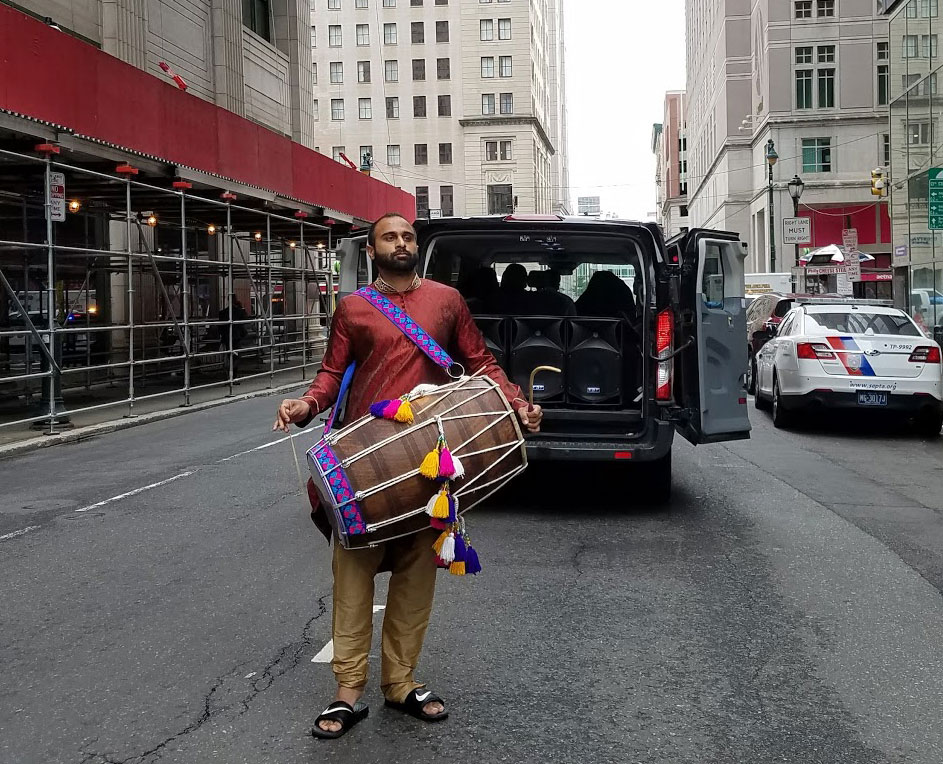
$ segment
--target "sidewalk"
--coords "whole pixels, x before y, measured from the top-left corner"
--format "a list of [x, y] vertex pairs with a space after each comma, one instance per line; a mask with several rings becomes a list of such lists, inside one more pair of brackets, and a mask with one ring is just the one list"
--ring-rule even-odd
[[[303, 379], [300, 369], [275, 373], [272, 385], [268, 374], [258, 378], [241, 380], [233, 389], [233, 396], [228, 396], [228, 385], [224, 384], [204, 389], [190, 390], [190, 406], [182, 406], [183, 394], [178, 393], [134, 402], [134, 417], [128, 417], [128, 404], [121, 404], [70, 415], [74, 428], [57, 434], [43, 435], [25, 425], [0, 428], [0, 460], [16, 455], [59, 444], [78, 441], [110, 432], [207, 409], [250, 398], [277, 394], [306, 387], [317, 370], [318, 361], [308, 366], [308, 375]], [[91, 391], [84, 405], [95, 405], [96, 392]], [[157, 392], [153, 388], [145, 392]]]

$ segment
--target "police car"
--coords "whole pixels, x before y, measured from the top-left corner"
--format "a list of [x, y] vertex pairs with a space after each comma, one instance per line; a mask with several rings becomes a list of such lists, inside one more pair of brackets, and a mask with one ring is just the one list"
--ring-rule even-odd
[[933, 436], [939, 435], [943, 421], [943, 376], [940, 345], [927, 337], [907, 314], [886, 302], [819, 300], [799, 301], [784, 318], [776, 334], [757, 355], [757, 384], [755, 404], [758, 409], [770, 409], [775, 427], [787, 427], [799, 412], [820, 409], [856, 409], [862, 411], [893, 411], [912, 418], [923, 433]]

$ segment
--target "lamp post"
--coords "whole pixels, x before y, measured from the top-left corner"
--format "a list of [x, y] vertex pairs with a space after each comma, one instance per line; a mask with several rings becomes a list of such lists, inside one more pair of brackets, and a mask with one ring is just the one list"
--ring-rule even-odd
[[[804, 189], [804, 182], [797, 174], [788, 184], [789, 193], [793, 200], [794, 212], [794, 217], [798, 219], [799, 201]], [[799, 244], [795, 244], [795, 265], [798, 266], [799, 262]]]
[[768, 166], [769, 221], [770, 255], [770, 272], [776, 272], [775, 226], [775, 218], [773, 188], [773, 168], [778, 160], [778, 155], [775, 149], [774, 142], [771, 137], [767, 142], [765, 156]]

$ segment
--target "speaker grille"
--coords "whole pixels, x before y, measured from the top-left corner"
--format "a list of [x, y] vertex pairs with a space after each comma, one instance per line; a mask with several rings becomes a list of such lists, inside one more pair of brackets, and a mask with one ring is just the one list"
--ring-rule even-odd
[[[556, 318], [534, 317], [514, 318], [511, 348], [510, 371], [512, 380], [528, 393], [529, 377], [534, 368], [544, 365], [554, 366], [565, 372], [564, 320]], [[541, 372], [535, 377], [534, 390], [534, 400], [562, 400], [565, 386], [565, 375], [548, 372]]]
[[573, 318], [568, 320], [568, 337], [566, 357], [567, 377], [567, 400], [576, 403], [595, 404], [620, 403], [623, 387], [622, 324], [619, 319], [591, 319]]

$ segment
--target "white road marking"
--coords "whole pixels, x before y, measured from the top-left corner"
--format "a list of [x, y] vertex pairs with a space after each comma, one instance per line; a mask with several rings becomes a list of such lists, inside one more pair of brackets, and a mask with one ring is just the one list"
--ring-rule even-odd
[[193, 469], [179, 474], [164, 480], [149, 484], [87, 506], [73, 511], [82, 513], [122, 499], [130, 497], [167, 484], [177, 480], [194, 474], [197, 470]]
[[245, 455], [271, 447], [287, 440], [296, 438], [305, 435], [309, 435], [312, 433], [302, 431], [295, 434], [283, 437], [248, 450], [242, 451], [217, 461], [217, 463], [223, 463]]
[[27, 533], [40, 528], [42, 526], [28, 526], [28, 527], [0, 536], [0, 541], [3, 541], [24, 535]]
[[[333, 659], [333, 640], [329, 640], [327, 644], [312, 658], [311, 662], [318, 663], [330, 663]], [[373, 612], [376, 613], [385, 609], [385, 605], [373, 605]]]
[[256, 675], [258, 673], [256, 672], [251, 672], [244, 677], [244, 679], [248, 679]]

